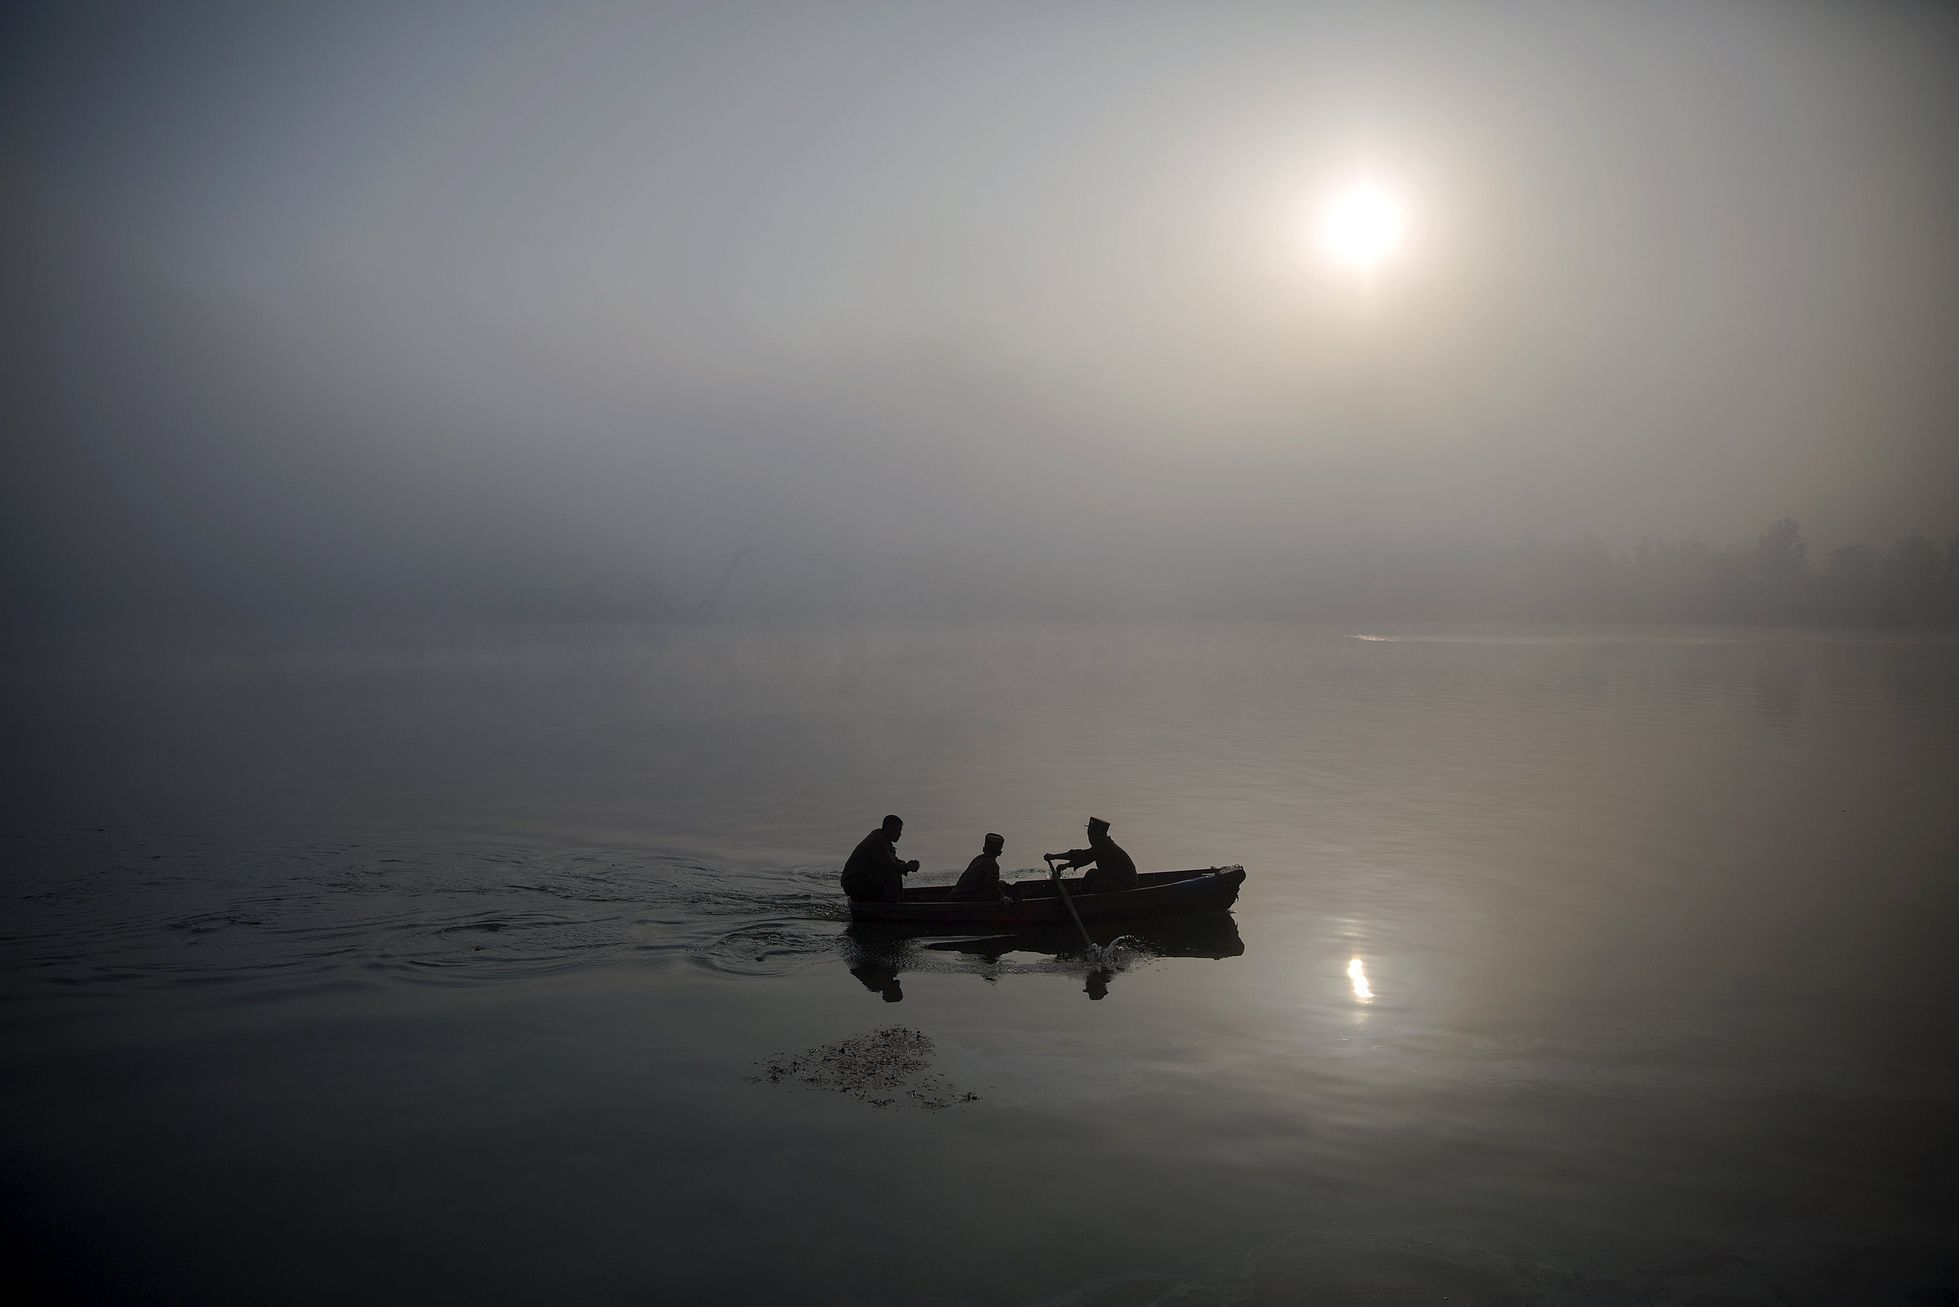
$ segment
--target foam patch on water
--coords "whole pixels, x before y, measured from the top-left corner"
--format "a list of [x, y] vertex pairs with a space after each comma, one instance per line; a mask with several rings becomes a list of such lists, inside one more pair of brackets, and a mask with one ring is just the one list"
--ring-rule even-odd
[[840, 1093], [877, 1108], [906, 1107], [935, 1111], [961, 1103], [978, 1101], [978, 1094], [956, 1089], [947, 1078], [933, 1069], [936, 1048], [930, 1038], [918, 1030], [893, 1025], [800, 1052], [769, 1058], [750, 1079], [750, 1083], [785, 1084]]

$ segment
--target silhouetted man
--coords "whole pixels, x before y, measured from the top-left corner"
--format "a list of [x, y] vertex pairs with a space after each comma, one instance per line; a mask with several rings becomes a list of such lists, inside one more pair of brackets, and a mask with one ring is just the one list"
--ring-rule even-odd
[[894, 1003], [904, 1001], [898, 970], [888, 965], [866, 962], [849, 968], [850, 972], [869, 990], [880, 995], [886, 1003]]
[[899, 860], [894, 846], [902, 834], [903, 822], [897, 815], [887, 815], [879, 828], [868, 835], [856, 846], [845, 864], [840, 878], [847, 895], [853, 900], [880, 902], [898, 902], [902, 896], [902, 877], [919, 868], [919, 862]]
[[952, 900], [1006, 900], [1010, 897], [1002, 886], [998, 858], [1004, 847], [1003, 836], [989, 832], [984, 838], [984, 851], [973, 858], [948, 896]]
[[1099, 818], [1090, 818], [1086, 825], [1089, 847], [1054, 856], [1063, 869], [1094, 866], [1083, 880], [1082, 891], [1092, 893], [1136, 888], [1139, 874], [1131, 857], [1108, 836], [1109, 823]]

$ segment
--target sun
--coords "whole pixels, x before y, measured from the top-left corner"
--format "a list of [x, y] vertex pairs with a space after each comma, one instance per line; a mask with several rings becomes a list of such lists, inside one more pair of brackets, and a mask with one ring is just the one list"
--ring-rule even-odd
[[1396, 195], [1373, 182], [1353, 182], [1329, 197], [1320, 208], [1316, 230], [1320, 251], [1335, 263], [1362, 272], [1372, 271], [1389, 259], [1403, 244], [1408, 224], [1406, 208]]

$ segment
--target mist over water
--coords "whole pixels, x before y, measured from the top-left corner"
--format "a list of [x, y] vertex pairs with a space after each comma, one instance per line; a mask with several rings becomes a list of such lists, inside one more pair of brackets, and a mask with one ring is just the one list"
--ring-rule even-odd
[[[849, 1297], [874, 1301], [964, 1301], [1177, 1302], [1174, 1293], [1361, 1294], [1404, 1283], [1495, 1301], [1646, 1302], [1655, 1294], [1877, 1301], [1951, 1284], [1949, 1158], [1959, 1053], [1944, 1033], [1955, 975], [1959, 647], [1940, 639], [1688, 629], [908, 624], [506, 626], [103, 643], [9, 662], [10, 781], [4, 955], [6, 1201], [16, 1262], [108, 1296], [336, 1299], [379, 1277], [398, 1295]], [[1099, 999], [1068, 936], [962, 942], [893, 938], [847, 925], [835, 870], [885, 809], [907, 817], [903, 851], [949, 880], [990, 829], [1006, 834], [1008, 869], [1075, 842], [1086, 814], [1105, 815], [1145, 870], [1241, 861], [1252, 873], [1234, 916], [1201, 931], [1138, 927]], [[764, 1076], [897, 1022], [927, 1038], [931, 1081], [845, 1095]], [[976, 1221], [1025, 1251], [1002, 1261], [971, 1239]], [[403, 1218], [443, 1228], [441, 1247], [392, 1237]]]
[[[908, 4], [24, 2], [0, 18], [0, 1199], [0, 1287], [82, 1302], [1414, 1303], [1939, 1303], [1956, 1301], [1959, 939], [1959, 150], [1959, 7], [1928, 2]], [[839, 867], [886, 812], [926, 884], [948, 884], [996, 831], [1009, 878], [1030, 879], [1100, 816], [1144, 871], [1245, 867], [1234, 911], [972, 936], [895, 932], [852, 919]]]
[[[1947, 144], [1959, 19], [1939, 4], [1724, 5], [1673, 10], [1525, 2], [1478, 6], [974, 7], [577, 5], [334, 6], [15, 6], [0, 51], [10, 109], [0, 162], [19, 200], [4, 217], [10, 268], [0, 599], [7, 619], [501, 612], [514, 594], [600, 585], [696, 598], [724, 555], [753, 544], [756, 570], [728, 599], [744, 615], [912, 614], [1342, 617], [1384, 610], [1343, 557], [1538, 539], [1628, 549], [1643, 539], [1746, 546], [1782, 516], [1805, 524], [1819, 567], [1836, 548], [1959, 534], [1959, 394], [1952, 377], [1959, 169]], [[1407, 212], [1404, 246], [1366, 277], [1324, 262], [1312, 242], [1315, 207], [1359, 178], [1391, 189]], [[1474, 582], [1429, 566], [1425, 593], [1388, 600], [1402, 619], [1711, 619], [1707, 614], [1479, 607]]]

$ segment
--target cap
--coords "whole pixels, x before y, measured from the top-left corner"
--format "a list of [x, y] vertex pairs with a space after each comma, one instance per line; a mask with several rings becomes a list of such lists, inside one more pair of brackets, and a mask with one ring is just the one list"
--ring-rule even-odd
[[997, 833], [987, 833], [984, 838], [984, 843], [987, 848], [996, 848], [1004, 846], [1004, 837]]
[[1087, 826], [1089, 830], [1093, 831], [1097, 830], [1106, 831], [1110, 828], [1110, 823], [1103, 819], [1096, 817], [1092, 817], [1087, 821]]

